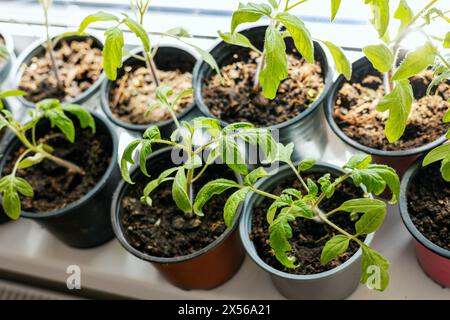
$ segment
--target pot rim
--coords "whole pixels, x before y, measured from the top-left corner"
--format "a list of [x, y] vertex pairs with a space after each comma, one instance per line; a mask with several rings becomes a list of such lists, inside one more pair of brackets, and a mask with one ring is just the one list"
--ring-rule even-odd
[[[262, 128], [280, 130], [293, 124], [298, 122], [317, 110], [325, 100], [332, 86], [333, 78], [332, 69], [327, 56], [323, 47], [319, 41], [313, 40], [314, 46], [314, 53], [318, 52], [322, 57], [324, 62], [322, 65], [322, 70], [326, 66], [326, 71], [323, 77], [325, 85], [319, 97], [303, 111], [294, 117], [284, 122], [266, 127]], [[201, 112], [206, 116], [219, 120], [222, 126], [226, 126], [230, 123], [222, 120], [211, 114], [203, 99], [202, 89], [202, 81], [205, 79], [200, 79], [200, 71], [206, 64], [206, 62], [202, 60], [198, 60], [198, 61], [194, 68], [193, 77], [194, 100]], [[267, 24], [261, 23], [263, 24], [255, 24], [250, 27], [240, 29], [239, 32], [255, 29], [268, 28]], [[208, 51], [210, 53], [220, 45], [225, 42], [219, 37], [211, 46]], [[206, 67], [210, 68], [208, 64]]]
[[408, 203], [407, 194], [411, 183], [416, 174], [420, 170], [423, 158], [420, 158], [408, 168], [403, 177], [401, 182], [401, 186], [399, 200], [399, 208], [400, 214], [404, 224], [410, 233], [418, 242], [429, 250], [438, 255], [444, 258], [450, 259], [450, 250], [447, 250], [435, 244], [423, 235], [417, 228], [412, 221], [409, 212], [408, 207]]
[[[106, 121], [96, 112], [90, 111], [97, 124], [99, 122], [103, 124], [106, 130], [110, 134], [112, 142], [112, 153], [110, 162], [106, 170], [101, 178], [92, 189], [76, 201], [72, 202], [63, 208], [44, 212], [35, 212], [21, 211], [21, 217], [34, 219], [38, 220], [61, 216], [68, 214], [74, 209], [78, 208], [83, 203], [89, 200], [96, 195], [98, 191], [106, 185], [108, 179], [117, 165], [118, 139], [111, 125]], [[18, 140], [15, 136], [9, 140], [5, 150], [6, 155], [11, 148], [13, 144]], [[6, 161], [0, 161], [0, 172], [2, 171]]]
[[8, 77], [9, 79], [11, 69], [13, 64], [13, 62], [15, 59], [14, 47], [14, 43], [13, 38], [10, 33], [6, 32], [3, 28], [3, 30], [0, 30], [0, 35], [4, 40], [6, 49], [8, 52], [8, 57], [2, 61], [0, 61], [0, 82], [4, 82]]
[[[19, 56], [16, 60], [13, 67], [14, 87], [18, 88], [21, 78], [23, 72], [22, 65], [29, 64], [25, 61], [28, 61], [35, 56], [36, 56], [35, 51], [40, 49], [40, 47], [44, 47], [45, 42], [45, 38], [39, 38], [30, 44]], [[87, 89], [81, 93], [77, 96], [67, 101], [64, 101], [65, 104], [74, 104], [81, 103], [86, 100], [99, 88], [106, 78], [107, 77], [103, 69], [98, 79]], [[84, 35], [71, 35], [63, 38], [66, 39], [83, 39], [92, 38], [101, 48], [103, 51], [103, 42], [95, 36], [90, 34]], [[23, 97], [19, 96], [15, 98], [19, 100], [22, 105], [28, 108], [35, 108], [35, 103], [27, 100]], [[54, 35], [52, 39], [56, 38], [59, 35]]]
[[[118, 80], [113, 80], [107, 79], [105, 74], [105, 81], [103, 81], [101, 88], [101, 105], [103, 112], [107, 115], [108, 119], [118, 126], [129, 130], [136, 131], [145, 131], [148, 127], [152, 125], [163, 126], [173, 123], [173, 120], [171, 119], [159, 122], [144, 124], [135, 124], [126, 122], [119, 119], [114, 116], [109, 105], [109, 93], [112, 83]], [[194, 51], [190, 47], [178, 44], [161, 44], [158, 48], [170, 48], [178, 50], [183, 51], [193, 57], [195, 61], [194, 66], [197, 64], [198, 58]], [[195, 106], [195, 100], [189, 106], [184, 109], [181, 113], [177, 114], [177, 118], [181, 118], [192, 110]], [[142, 48], [138, 47], [129, 52], [134, 55], [142, 53]], [[135, 59], [131, 54], [123, 59], [123, 64], [130, 59]], [[125, 67], [122, 64], [121, 68]], [[193, 69], [192, 72], [193, 75]]]
[[[114, 192], [111, 204], [111, 219], [114, 233], [122, 246], [129, 252], [140, 259], [154, 263], [165, 264], [173, 264], [185, 262], [191, 260], [208, 253], [221, 244], [233, 234], [237, 229], [242, 212], [242, 203], [238, 208], [234, 219], [232, 229], [228, 228], [214, 241], [205, 247], [193, 253], [187, 255], [168, 258], [154, 256], [141, 252], [130, 245], [125, 236], [122, 230], [122, 225], [119, 218], [120, 212], [120, 200], [122, 199], [124, 191], [129, 185], [122, 179]], [[173, 147], [166, 147], [156, 151], [150, 155], [146, 160], [149, 161], [171, 151]], [[139, 165], [134, 165], [131, 170], [130, 176], [138, 175]], [[237, 182], [242, 182], [242, 177], [236, 173]]]
[[[346, 261], [337, 267], [327, 271], [314, 274], [302, 275], [293, 274], [281, 271], [265, 263], [259, 256], [252, 241], [249, 239], [249, 229], [251, 228], [251, 224], [250, 220], [252, 215], [252, 209], [253, 203], [252, 199], [260, 198], [262, 196], [252, 193], [245, 203], [242, 216], [240, 223], [240, 232], [241, 240], [247, 253], [254, 262], [261, 268], [272, 275], [289, 280], [304, 281], [314, 281], [319, 279], [323, 279], [331, 277], [345, 269], [361, 257], [362, 253], [362, 249], [360, 248]], [[282, 165], [274, 175], [270, 175], [260, 180], [255, 184], [255, 188], [261, 188], [264, 184], [268, 184], [271, 178], [276, 178], [278, 175], [278, 180], [284, 179], [283, 175], [288, 175], [290, 169], [288, 165]], [[334, 165], [324, 162], [318, 161], [311, 170], [310, 172], [319, 171], [322, 169], [330, 170], [338, 172], [345, 172], [344, 170]], [[371, 233], [366, 236], [364, 243], [369, 246], [374, 237], [375, 233]]]
[[[360, 151], [373, 155], [381, 157], [407, 157], [417, 155], [428, 151], [441, 144], [446, 140], [445, 135], [442, 136], [436, 140], [428, 143], [421, 146], [405, 150], [381, 150], [366, 146], [352, 139], [346, 135], [336, 123], [332, 115], [335, 104], [336, 96], [341, 86], [346, 80], [343, 75], [340, 75], [333, 84], [326, 99], [325, 108], [325, 117], [332, 131], [343, 141], [348, 145]], [[352, 70], [356, 70], [371, 62], [365, 57], [363, 57], [352, 63]]]

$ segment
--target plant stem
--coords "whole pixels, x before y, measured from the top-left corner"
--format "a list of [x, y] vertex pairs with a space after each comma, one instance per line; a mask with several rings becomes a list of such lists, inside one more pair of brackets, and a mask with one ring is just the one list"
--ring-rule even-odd
[[15, 176], [18, 169], [18, 167], [20, 163], [25, 157], [25, 156], [31, 152], [32, 151], [28, 149], [22, 153], [17, 160], [15, 164], [11, 173], [11, 175]]
[[353, 240], [357, 242], [360, 246], [364, 246], [365, 245], [364, 242], [363, 242], [354, 235], [351, 234], [341, 228], [332, 222], [328, 219], [327, 219], [325, 215], [319, 216], [319, 218], [327, 224], [344, 235]]
[[305, 189], [307, 193], [309, 193], [309, 189], [307, 185], [303, 179], [300, 174], [291, 161], [290, 160], [288, 164], [289, 166], [295, 174], [302, 185]]
[[443, 57], [437, 50], [436, 53], [437, 56], [446, 67], [446, 68], [450, 70], [450, 65], [445, 58], [446, 57]]
[[259, 76], [263, 67], [264, 67], [265, 55], [265, 46], [264, 48], [261, 55], [258, 59], [257, 64], [255, 75], [253, 83], [253, 89], [252, 87], [253, 92], [258, 92], [259, 90], [260, 85], [259, 82]]
[[270, 193], [257, 189], [253, 187], [251, 187], [251, 190], [256, 193], [268, 198], [270, 198], [274, 200], [278, 200], [279, 198], [279, 197]]
[[145, 52], [145, 59], [147, 68], [149, 71], [152, 77], [156, 87], [159, 87], [161, 84], [161, 82], [157, 74], [157, 69], [153, 59], [151, 55], [147, 52]]
[[30, 143], [23, 133], [18, 131], [16, 128], [9, 124], [7, 126], [17, 137], [23, 144], [26, 148], [35, 153], [42, 154], [44, 157], [69, 170], [69, 172], [72, 172], [76, 174], [84, 175], [85, 171], [75, 164], [55, 156], [42, 149], [41, 147], [33, 145], [34, 144]]
[[290, 6], [288, 6], [288, 3], [289, 1], [286, 2], [286, 6], [284, 11], [286, 12], [289, 11], [299, 5], [309, 0], [302, 0]]
[[55, 77], [57, 84], [57, 88], [60, 90], [64, 91], [64, 87], [62, 82], [61, 82], [56, 64], [56, 61], [54, 55], [52, 42], [49, 33], [48, 9], [44, 7], [44, 8], [45, 25], [46, 33], [46, 42], [47, 50], [48, 54], [49, 54], [51, 67]]

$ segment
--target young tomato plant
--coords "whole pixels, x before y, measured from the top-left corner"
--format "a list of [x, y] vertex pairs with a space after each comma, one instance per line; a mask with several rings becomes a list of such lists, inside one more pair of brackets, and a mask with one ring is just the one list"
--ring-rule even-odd
[[[162, 139], [157, 126], [150, 126], [144, 133], [142, 138], [131, 142], [125, 149], [121, 159], [121, 171], [123, 179], [129, 183], [133, 183], [129, 171], [129, 166], [134, 164], [133, 153], [140, 145], [139, 158], [140, 171], [145, 175], [149, 177], [146, 164], [148, 156], [152, 153], [152, 144], [160, 144], [167, 145], [182, 151], [186, 157], [185, 161], [179, 165], [163, 171], [158, 178], [152, 180], [146, 185], [141, 200], [144, 204], [151, 205], [152, 201], [150, 196], [153, 190], [163, 183], [172, 182], [172, 197], [178, 208], [185, 213], [185, 218], [194, 218], [194, 200], [195, 196], [193, 186], [205, 172], [208, 167], [215, 163], [224, 163], [235, 172], [241, 174], [248, 174], [244, 156], [238, 146], [239, 139], [253, 145], [258, 145], [267, 154], [275, 144], [269, 130], [257, 128], [250, 124], [244, 122], [231, 124], [221, 130], [220, 123], [217, 119], [202, 117], [194, 119], [190, 122], [183, 121], [179, 123], [174, 112], [174, 108], [183, 96], [191, 94], [191, 90], [185, 90], [172, 99], [173, 92], [171, 88], [163, 85], [156, 90], [157, 103], [169, 109], [177, 128], [168, 140]], [[208, 139], [197, 139], [203, 141], [197, 144], [195, 138], [199, 132], [207, 133]], [[231, 215], [225, 214], [224, 219], [226, 224], [230, 226], [233, 220]], [[230, 199], [224, 207], [235, 206], [234, 202]], [[238, 182], [229, 180], [233, 185]], [[216, 192], [222, 192], [219, 188]]]
[[[263, 93], [268, 99], [274, 99], [281, 81], [288, 77], [288, 62], [284, 38], [289, 37], [293, 39], [295, 47], [305, 60], [311, 63], [314, 63], [314, 47], [311, 35], [302, 20], [289, 12], [293, 9], [307, 0], [301, 0], [295, 3], [288, 0], [284, 1], [268, 0], [267, 3], [256, 3], [240, 4], [238, 8], [232, 15], [231, 28], [231, 32], [218, 32], [223, 41], [235, 45], [251, 49], [259, 55], [257, 67], [254, 77], [254, 83], [253, 88], [256, 93], [261, 85]], [[263, 17], [269, 18], [269, 25], [266, 30], [263, 51], [261, 51], [254, 46], [247, 37], [235, 30], [240, 24], [255, 22]], [[343, 52], [339, 47], [328, 41], [322, 41], [328, 48], [332, 56], [335, 61], [338, 72], [344, 74], [348, 80], [351, 75], [351, 65]], [[337, 10], [337, 2], [333, 0], [332, 19], [335, 17]]]
[[[447, 12], [444, 12], [433, 6], [438, 0], [430, 0], [417, 14], [412, 11], [405, 0], [401, 0], [395, 12], [393, 17], [399, 21], [400, 25], [395, 35], [391, 37], [387, 29], [390, 18], [387, 0], [380, 28], [380, 23], [373, 23], [378, 30], [382, 43], [364, 47], [363, 52], [375, 68], [384, 74], [386, 94], [380, 101], [376, 107], [379, 112], [390, 111], [385, 126], [385, 131], [388, 141], [392, 143], [398, 140], [404, 133], [414, 98], [413, 91], [409, 78], [421, 72], [433, 64], [436, 78], [429, 86], [428, 93], [439, 82], [449, 77], [450, 73], [450, 66], [449, 59], [446, 59], [438, 49], [439, 43], [448, 48], [450, 44], [450, 35], [448, 31], [444, 38], [429, 35], [424, 28], [437, 19], [450, 22], [450, 18], [446, 16]], [[408, 52], [404, 60], [397, 66], [398, 56], [403, 40], [413, 31], [417, 31], [425, 37], [426, 41], [413, 51]]]
[[116, 23], [116, 25], [106, 30], [105, 34], [106, 38], [105, 45], [103, 51], [103, 67], [107, 76], [111, 80], [117, 79], [117, 69], [122, 66], [124, 39], [123, 32], [120, 26], [124, 26], [130, 31], [136, 35], [141, 41], [143, 52], [143, 57], [137, 56], [133, 56], [139, 59], [145, 61], [147, 69], [151, 75], [157, 87], [161, 84], [153, 58], [159, 46], [152, 46], [150, 41], [149, 34], [174, 38], [194, 48], [209, 65], [218, 71], [217, 65], [214, 59], [209, 53], [198, 47], [185, 41], [184, 39], [192, 37], [186, 29], [181, 27], [177, 27], [164, 32], [147, 32], [144, 27], [144, 18], [148, 8], [150, 0], [132, 0], [131, 3], [134, 14], [134, 19], [123, 13], [123, 17], [102, 11], [89, 15], [80, 23], [78, 32], [83, 33], [89, 25], [98, 22], [103, 22], [107, 21]]
[[[0, 118], [0, 128], [6, 128], [10, 130], [22, 144], [25, 150], [20, 155], [16, 161], [10, 174], [3, 176], [0, 180], [0, 192], [2, 195], [2, 205], [5, 212], [11, 219], [18, 219], [21, 212], [21, 203], [19, 195], [20, 194], [26, 197], [33, 197], [33, 188], [25, 179], [15, 176], [18, 170], [31, 167], [47, 159], [75, 174], [85, 175], [83, 169], [73, 163], [53, 155], [53, 148], [44, 141], [36, 138], [36, 127], [42, 119], [49, 119], [52, 128], [57, 127], [67, 139], [73, 144], [75, 140], [75, 128], [73, 122], [65, 113], [69, 113], [78, 118], [81, 128], [91, 128], [92, 132], [95, 132], [95, 121], [91, 114], [81, 106], [73, 104], [61, 105], [57, 99], [46, 99], [36, 104], [36, 108], [30, 111], [31, 120], [27, 123], [23, 125], [14, 119], [12, 114], [7, 110], [3, 110], [3, 104], [0, 104], [1, 109]], [[8, 91], [0, 94], [0, 99], [12, 96], [22, 96], [26, 93], [22, 91]]]
[[[322, 251], [320, 259], [322, 264], [326, 264], [347, 251], [350, 241], [356, 242], [362, 248], [362, 271], [361, 282], [366, 283], [371, 273], [369, 266], [376, 266], [380, 272], [380, 286], [373, 289], [383, 290], [387, 287], [389, 280], [388, 270], [389, 262], [379, 253], [365, 244], [360, 238], [375, 231], [382, 225], [386, 212], [386, 206], [383, 201], [370, 198], [362, 198], [347, 200], [329, 212], [323, 212], [320, 208], [320, 203], [326, 198], [331, 198], [335, 192], [335, 188], [350, 177], [357, 187], [364, 185], [368, 193], [381, 194], [388, 185], [392, 193], [391, 204], [396, 202], [400, 189], [400, 185], [398, 177], [394, 170], [388, 166], [372, 164], [371, 155], [354, 155], [343, 167], [347, 172], [339, 177], [333, 178], [327, 172], [316, 181], [310, 179], [304, 180], [301, 174], [314, 166], [315, 160], [303, 160], [296, 169], [289, 158], [293, 148], [288, 145], [279, 153], [282, 157], [277, 157], [276, 161], [287, 162], [302, 185], [301, 190], [290, 188], [283, 190], [279, 196], [255, 188], [254, 184], [259, 178], [267, 176], [267, 172], [261, 167], [249, 173], [242, 184], [222, 179], [211, 181], [200, 190], [194, 204], [194, 209], [197, 214], [201, 214], [201, 208], [212, 196], [231, 188], [238, 190], [230, 196], [227, 202], [234, 203], [233, 207], [225, 206], [224, 211], [226, 216], [232, 216], [239, 202], [244, 201], [248, 193], [254, 192], [273, 201], [267, 212], [267, 221], [269, 225], [270, 239], [270, 245], [278, 261], [288, 268], [301, 268], [301, 262], [297, 263], [296, 258], [290, 254], [292, 248], [289, 241], [292, 237], [291, 223], [296, 219], [307, 219], [328, 225], [340, 233], [332, 237], [325, 245]], [[348, 212], [352, 221], [356, 221], [355, 225], [356, 233], [350, 234], [332, 222], [329, 217], [338, 212]]]

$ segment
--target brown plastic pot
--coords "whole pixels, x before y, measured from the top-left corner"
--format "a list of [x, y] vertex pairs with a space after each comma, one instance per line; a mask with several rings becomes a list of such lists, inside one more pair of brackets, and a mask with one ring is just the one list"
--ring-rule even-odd
[[[169, 282], [180, 288], [187, 290], [196, 289], [212, 289], [228, 281], [239, 269], [245, 256], [243, 247], [240, 241], [239, 234], [237, 227], [242, 210], [241, 205], [238, 209], [234, 221], [233, 227], [227, 230], [216, 240], [204, 248], [194, 253], [188, 255], [170, 258], [164, 258], [149, 255], [138, 250], [130, 245], [123, 231], [123, 227], [121, 223], [121, 200], [127, 189], [134, 187], [122, 181], [118, 186], [114, 194], [111, 206], [111, 216], [114, 233], [121, 244], [128, 252], [143, 260], [151, 262]], [[147, 165], [149, 168], [157, 162], [162, 160], [171, 162], [171, 148], [165, 148], [157, 151], [150, 156], [147, 160]], [[139, 167], [136, 167], [131, 170], [131, 177], [134, 179], [141, 174]], [[238, 181], [241, 181], [241, 177], [237, 176]]]
[[[344, 142], [358, 151], [372, 155], [373, 159], [375, 163], [388, 165], [395, 169], [401, 178], [405, 172], [416, 159], [437, 146], [441, 144], [446, 140], [445, 135], [434, 141], [416, 148], [405, 150], [386, 151], [373, 148], [363, 145], [347, 136], [336, 123], [333, 117], [333, 113], [337, 94], [345, 81], [345, 78], [341, 75], [335, 82], [330, 90], [325, 109], [325, 114], [328, 124], [337, 136]], [[375, 72], [375, 70], [370, 62], [364, 57], [353, 63], [353, 72], [351, 82], [357, 82], [364, 76]]]

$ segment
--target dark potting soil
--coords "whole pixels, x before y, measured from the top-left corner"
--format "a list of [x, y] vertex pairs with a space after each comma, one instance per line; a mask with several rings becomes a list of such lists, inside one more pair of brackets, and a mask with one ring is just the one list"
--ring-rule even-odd
[[420, 169], [411, 181], [407, 196], [408, 210], [412, 221], [418, 230], [428, 239], [435, 244], [445, 249], [450, 250], [450, 183], [443, 180], [440, 171], [440, 163], [435, 163]]
[[[172, 198], [171, 183], [164, 183], [154, 190], [151, 195], [153, 201], [152, 206], [144, 204], [140, 201], [145, 185], [149, 182], [149, 178], [139, 175], [135, 180], [135, 184], [127, 188], [121, 202], [121, 221], [126, 239], [136, 249], [152, 256], [171, 258], [195, 253], [213, 242], [225, 232], [226, 228], [223, 219], [223, 210], [227, 197], [232, 191], [213, 197], [203, 208], [204, 216], [200, 218], [195, 216], [190, 219], [185, 217], [183, 212], [178, 209]], [[206, 182], [219, 178], [236, 179], [233, 173], [228, 169], [211, 166], [195, 184], [195, 191], [198, 191]], [[153, 180], [168, 166], [163, 160], [149, 168]]]
[[[266, 213], [272, 201], [265, 199], [262, 203], [256, 206], [253, 211], [252, 226], [250, 237], [254, 244], [259, 257], [267, 264], [278, 270], [293, 274], [304, 275], [320, 273], [337, 267], [345, 262], [355, 254], [359, 248], [356, 242], [351, 241], [347, 252], [323, 266], [320, 261], [321, 252], [326, 242], [335, 235], [341, 234], [328, 225], [309, 220], [297, 218], [291, 225], [293, 233], [290, 243], [292, 248], [291, 254], [297, 258], [297, 262], [300, 266], [296, 269], [285, 268], [276, 258], [270, 246], [269, 230], [269, 226], [266, 219]], [[335, 193], [332, 198], [323, 200], [320, 207], [325, 213], [339, 206], [342, 202], [363, 196], [361, 189], [357, 188], [348, 180], [338, 186]], [[331, 221], [351, 234], [355, 233], [354, 222], [351, 221], [348, 213], [342, 212], [338, 212], [330, 217]], [[300, 183], [292, 178], [273, 189], [271, 193], [279, 195], [284, 188], [295, 188], [298, 190], [302, 190]], [[318, 179], [321, 175], [313, 175], [305, 176], [305, 178]]]
[[[133, 69], [129, 66], [125, 68], [125, 74], [116, 81], [110, 93], [110, 108], [114, 116], [124, 122], [136, 124], [146, 124], [159, 122], [171, 119], [170, 111], [164, 107], [156, 108], [150, 113], [146, 115], [147, 109], [156, 103], [155, 94], [156, 86], [151, 75], [146, 67], [140, 67]], [[157, 70], [158, 76], [161, 82], [170, 85], [174, 91], [174, 97], [184, 90], [192, 88], [192, 74], [188, 72], [183, 72], [177, 69], [175, 70]], [[192, 103], [193, 99], [192, 94], [180, 99], [180, 103], [174, 108], [175, 113], [180, 113]]]
[[63, 85], [63, 89], [58, 88], [56, 79], [51, 66], [50, 57], [46, 49], [45, 55], [33, 57], [29, 65], [25, 67], [20, 80], [19, 89], [23, 90], [28, 93], [25, 97], [28, 101], [37, 102], [46, 98], [56, 98], [62, 101], [66, 101], [76, 97], [91, 87], [100, 76], [102, 72], [102, 53], [100, 49], [95, 47], [92, 39], [89, 38], [85, 41], [69, 41], [63, 40], [55, 47], [54, 54], [60, 80]]
[[288, 78], [281, 82], [276, 98], [272, 100], [265, 98], [261, 91], [254, 92], [253, 88], [258, 56], [255, 52], [242, 53], [242, 55], [234, 54], [232, 63], [220, 68], [225, 81], [223, 85], [219, 76], [215, 75], [205, 81], [203, 89], [204, 102], [214, 116], [229, 123], [243, 121], [252, 123], [260, 128], [278, 124], [293, 118], [303, 111], [318, 98], [324, 87], [324, 82], [322, 68], [319, 62], [311, 64], [295, 55], [297, 51], [293, 51], [288, 57]]
[[426, 97], [426, 90], [433, 77], [432, 70], [426, 70], [411, 78], [415, 99], [413, 103], [410, 116], [403, 136], [394, 143], [389, 143], [385, 136], [384, 128], [388, 113], [381, 113], [376, 111], [376, 106], [385, 94], [385, 89], [383, 85], [382, 75], [378, 71], [373, 71], [359, 80], [355, 78], [350, 82], [345, 82], [337, 94], [333, 116], [337, 124], [345, 134], [354, 140], [366, 146], [381, 150], [405, 150], [415, 148], [434, 141], [444, 135], [450, 125], [442, 122], [443, 115], [450, 107], [450, 80], [440, 84], [430, 95]]
[[[106, 146], [110, 144], [110, 137], [105, 135], [93, 134], [90, 129], [77, 129], [76, 140], [73, 144], [66, 140], [64, 136], [59, 132], [52, 130], [39, 140], [48, 144], [54, 148], [53, 155], [76, 164], [85, 171], [84, 175], [77, 174], [68, 172], [66, 168], [60, 166], [51, 161], [46, 159], [42, 162], [29, 168], [23, 169], [17, 171], [17, 176], [25, 179], [32, 185], [34, 192], [34, 198], [21, 197], [22, 210], [37, 213], [61, 209], [81, 198], [95, 186], [105, 173], [111, 160], [111, 155]], [[18, 151], [7, 158], [7, 163], [1, 175], [9, 174], [14, 166], [16, 160], [25, 149], [22, 146]]]

